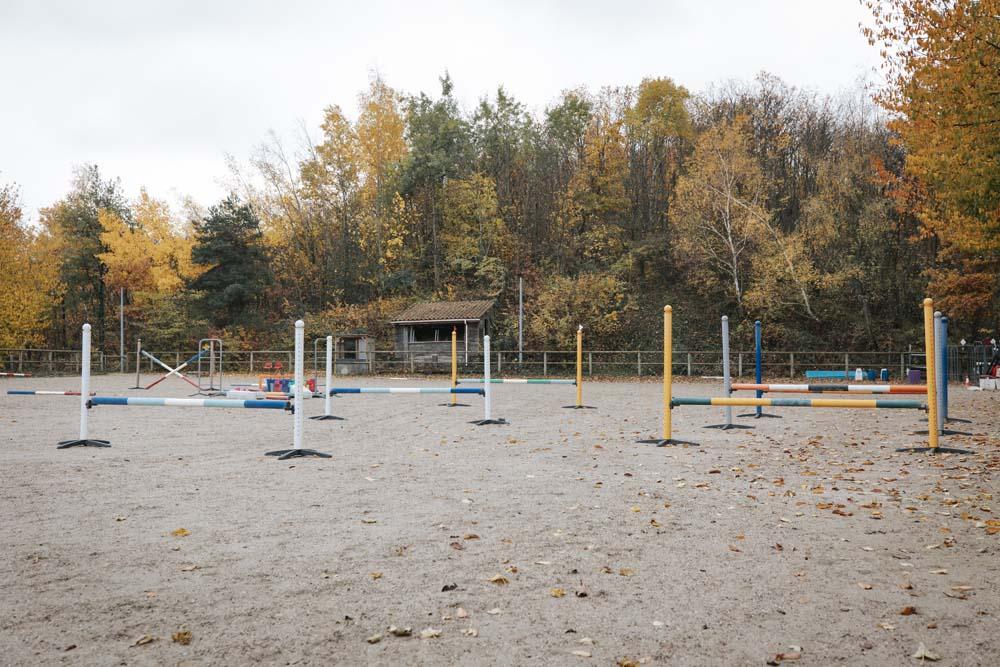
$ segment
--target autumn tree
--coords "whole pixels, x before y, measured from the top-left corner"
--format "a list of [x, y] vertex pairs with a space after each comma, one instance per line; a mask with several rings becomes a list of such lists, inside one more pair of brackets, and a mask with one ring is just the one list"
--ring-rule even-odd
[[0, 275], [0, 292], [4, 295], [0, 302], [0, 347], [43, 346], [56, 298], [61, 295], [61, 286], [58, 281], [58, 268], [51, 253], [52, 247], [51, 239], [44, 233], [36, 234], [24, 223], [17, 188], [9, 183], [0, 186], [0, 266], [4, 267]]
[[874, 26], [865, 30], [870, 42], [882, 51], [885, 82], [876, 99], [893, 114], [890, 124], [908, 151], [905, 174], [911, 196], [900, 201], [919, 217], [927, 235], [940, 244], [935, 263], [928, 272], [933, 296], [941, 297], [939, 305], [949, 314], [971, 323], [998, 325], [1000, 316], [1000, 107], [1000, 0], [864, 0], [874, 16]]

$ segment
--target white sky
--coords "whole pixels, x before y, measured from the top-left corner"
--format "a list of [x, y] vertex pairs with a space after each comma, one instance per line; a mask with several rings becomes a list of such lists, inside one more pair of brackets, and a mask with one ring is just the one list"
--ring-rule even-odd
[[541, 110], [568, 87], [637, 84], [645, 77], [668, 76], [695, 93], [730, 79], [750, 79], [764, 69], [799, 87], [835, 94], [870, 76], [878, 58], [859, 33], [858, 23], [869, 19], [859, 0], [671, 0], [456, 2], [433, 0], [357, 0], [350, 2], [311, 0], [172, 0], [168, 2], [77, 0], [0, 0], [0, 91], [0, 182], [18, 182], [29, 218], [67, 192], [75, 164], [97, 163], [105, 176], [119, 176], [130, 198], [144, 185], [153, 195], [173, 200], [187, 194], [206, 205], [224, 196], [225, 153], [244, 159], [272, 130], [290, 137], [302, 121], [315, 132], [325, 106], [336, 103], [354, 116], [357, 93], [366, 88], [370, 70], [377, 69], [388, 83], [403, 92], [439, 94], [438, 78], [447, 68], [466, 109], [501, 85], [532, 110]]

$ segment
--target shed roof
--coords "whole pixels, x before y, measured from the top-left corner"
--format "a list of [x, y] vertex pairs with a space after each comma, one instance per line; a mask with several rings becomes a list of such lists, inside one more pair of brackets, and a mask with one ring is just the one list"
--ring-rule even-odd
[[398, 324], [432, 322], [452, 322], [466, 320], [481, 320], [495, 305], [495, 300], [475, 300], [468, 301], [427, 302], [414, 304], [400, 313], [392, 320], [392, 324]]

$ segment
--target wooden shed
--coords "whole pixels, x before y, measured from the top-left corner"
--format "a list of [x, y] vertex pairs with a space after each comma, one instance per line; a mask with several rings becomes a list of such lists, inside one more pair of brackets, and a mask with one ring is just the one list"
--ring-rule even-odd
[[450, 358], [451, 337], [453, 329], [457, 331], [459, 351], [467, 358], [469, 353], [480, 353], [482, 336], [489, 333], [489, 319], [495, 304], [495, 300], [428, 302], [415, 304], [398, 314], [391, 322], [395, 328], [395, 349], [417, 362], [428, 362], [433, 363]]

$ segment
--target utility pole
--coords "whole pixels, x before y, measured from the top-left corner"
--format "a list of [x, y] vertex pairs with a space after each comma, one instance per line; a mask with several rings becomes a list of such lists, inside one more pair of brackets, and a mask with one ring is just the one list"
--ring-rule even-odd
[[518, 360], [519, 364], [523, 364], [523, 278], [519, 276], [519, 303], [518, 326]]
[[124, 373], [127, 369], [125, 367], [125, 347], [124, 332], [125, 328], [124, 311], [124, 286], [120, 290], [120, 372]]

